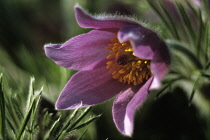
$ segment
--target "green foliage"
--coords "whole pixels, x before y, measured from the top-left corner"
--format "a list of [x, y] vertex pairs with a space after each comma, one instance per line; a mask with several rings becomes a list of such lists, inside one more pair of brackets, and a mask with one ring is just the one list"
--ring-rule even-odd
[[5, 103], [4, 99], [5, 101], [4, 96], [3, 89], [2, 78], [2, 74], [0, 74], [0, 98], [1, 96], [0, 101], [0, 137], [1, 139], [5, 139], [6, 135], [6, 130], [5, 123], [6, 119], [5, 114]]
[[158, 9], [152, 1], [149, 0], [147, 1], [151, 7], [157, 14], [160, 18], [167, 29], [169, 29], [166, 31], [170, 33], [168, 34], [172, 34], [170, 35], [175, 36], [174, 32], [172, 28], [168, 22], [164, 17], [161, 12], [161, 11], [158, 10]]
[[[29, 139], [33, 140], [38, 139], [48, 140], [55, 139], [62, 139], [72, 133], [77, 133], [81, 129], [88, 126], [93, 121], [100, 117], [100, 115], [90, 117], [89, 119], [85, 118], [88, 114], [91, 108], [89, 107], [85, 109], [79, 109], [79, 108], [75, 110], [71, 113], [64, 113], [64, 111], [55, 111], [53, 114], [48, 112], [45, 108], [41, 108], [40, 104], [41, 104], [43, 89], [42, 87], [38, 92], [34, 87], [35, 83], [35, 79], [33, 77], [31, 78], [28, 92], [24, 93], [16, 93], [15, 96], [11, 93], [15, 92], [14, 89], [9, 89], [10, 87], [3, 86], [6, 80], [3, 83], [2, 79], [3, 75], [1, 73], [0, 78], [0, 117], [1, 115], [0, 124], [0, 139], [5, 139], [3, 140], [10, 139], [18, 140], [25, 139]], [[21, 101], [19, 99], [24, 97], [23, 94], [27, 94], [26, 95], [25, 99]], [[83, 133], [79, 134], [79, 135], [83, 136]], [[81, 137], [78, 136], [79, 140]], [[23, 87], [18, 87], [21, 88]]]
[[[193, 89], [190, 91], [189, 102], [190, 104], [198, 87], [199, 89], [199, 79], [207, 78], [209, 74], [205, 67], [207, 66], [209, 62], [208, 58], [209, 54], [209, 15], [207, 16], [207, 0], [202, 0], [201, 5], [206, 8], [203, 10], [201, 6], [195, 5], [191, 1], [187, 0], [182, 1], [176, 0], [167, 3], [167, 2], [163, 0], [159, 0], [156, 2], [149, 0], [147, 1], [150, 6], [159, 17], [168, 33], [168, 35], [165, 40], [172, 53], [173, 57], [172, 58], [173, 62], [171, 67], [172, 71], [168, 74], [175, 74], [179, 77], [184, 77], [184, 81], [185, 80], [191, 81]], [[204, 74], [197, 75], [198, 71], [201, 72], [201, 70]], [[179, 16], [175, 17], [173, 12], [177, 13]], [[168, 3], [171, 3], [168, 9], [167, 5]]]

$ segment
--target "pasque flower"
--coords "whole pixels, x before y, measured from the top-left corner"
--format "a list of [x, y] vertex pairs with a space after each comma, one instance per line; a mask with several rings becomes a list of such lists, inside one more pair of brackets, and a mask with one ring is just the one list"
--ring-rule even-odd
[[117, 95], [116, 99], [114, 101], [112, 110], [114, 122], [120, 132], [126, 135], [132, 135], [133, 131], [133, 125], [135, 112], [138, 107], [144, 102], [148, 95], [150, 90], [160, 87], [161, 83], [161, 80], [167, 72], [170, 62], [170, 58], [169, 51], [164, 42], [160, 39], [156, 33], [151, 30], [144, 27], [134, 20], [128, 18], [115, 16], [91, 16], [78, 6], [75, 6], [76, 19], [79, 25], [84, 28], [92, 28], [95, 29], [85, 34], [79, 35], [69, 40], [63, 44], [51, 44], [45, 45], [45, 54], [57, 64], [68, 69], [76, 70], [80, 71], [72, 76], [62, 91], [56, 103], [56, 108], [65, 110], [77, 108], [82, 102], [82, 107], [92, 106], [107, 100]]

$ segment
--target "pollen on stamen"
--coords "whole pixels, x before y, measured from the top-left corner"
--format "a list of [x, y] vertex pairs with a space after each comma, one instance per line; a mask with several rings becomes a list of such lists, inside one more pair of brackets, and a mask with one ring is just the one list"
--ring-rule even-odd
[[109, 50], [109, 54], [105, 57], [111, 61], [108, 61], [107, 63], [107, 67], [106, 67], [112, 75], [113, 78], [118, 80], [119, 82], [136, 85], [140, 84], [143, 82], [144, 82], [149, 79], [152, 75], [151, 71], [150, 70], [150, 60], [146, 60], [138, 58], [134, 53], [131, 45], [130, 42], [128, 42], [120, 43], [117, 38], [113, 38], [110, 40], [110, 44], [107, 45], [106, 49]]
[[106, 64], [108, 65], [113, 63], [113, 61], [108, 61]]

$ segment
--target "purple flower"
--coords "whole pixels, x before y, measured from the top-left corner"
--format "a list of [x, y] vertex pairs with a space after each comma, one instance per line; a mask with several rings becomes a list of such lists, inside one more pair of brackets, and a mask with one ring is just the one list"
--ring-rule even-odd
[[152, 31], [144, 27], [137, 22], [128, 18], [103, 16], [94, 17], [88, 14], [78, 6], [75, 6], [76, 19], [79, 25], [84, 28], [91, 28], [95, 29], [88, 33], [77, 36], [60, 45], [54, 44], [45, 45], [45, 54], [57, 64], [68, 69], [76, 70], [80, 71], [72, 76], [62, 91], [56, 103], [56, 108], [65, 110], [77, 108], [82, 102], [82, 107], [85, 107], [95, 105], [107, 100], [117, 95], [112, 108], [113, 118], [118, 130], [122, 133], [130, 136], [133, 132], [133, 126], [135, 111], [145, 100], [149, 94], [149, 90], [157, 88], [161, 85], [160, 81], [164, 76], [167, 73], [170, 62], [170, 57], [169, 52], [164, 42]]

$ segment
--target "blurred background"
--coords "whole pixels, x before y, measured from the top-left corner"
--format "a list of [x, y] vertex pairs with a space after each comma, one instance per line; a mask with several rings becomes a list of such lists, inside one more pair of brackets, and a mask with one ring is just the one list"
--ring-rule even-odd
[[[159, 19], [149, 6], [147, 2], [143, 0], [0, 0], [0, 71], [8, 80], [8, 86], [15, 90], [20, 86], [27, 90], [30, 76], [34, 76], [36, 80], [35, 88], [41, 88], [44, 84], [44, 91], [40, 106], [40, 109], [46, 109], [50, 112], [55, 113], [54, 104], [61, 90], [69, 79], [75, 72], [58, 66], [45, 56], [43, 46], [48, 43], [63, 43], [69, 39], [79, 34], [88, 32], [89, 30], [80, 28], [76, 22], [73, 9], [76, 2], [92, 14], [103, 14], [101, 13], [117, 14], [129, 16], [134, 16], [142, 22], [156, 29], [161, 37], [165, 39], [170, 38], [166, 33], [168, 31], [162, 31], [163, 27]], [[152, 92], [143, 106], [138, 110], [136, 115], [134, 136], [131, 138], [121, 135], [117, 130], [113, 122], [112, 117], [111, 110], [113, 99], [101, 104], [94, 106], [92, 110], [92, 114], [103, 114], [100, 118], [91, 125], [87, 126], [88, 130], [82, 139], [103, 140], [164, 140], [210, 140], [210, 117], [208, 113], [209, 109], [209, 104], [199, 107], [193, 104], [189, 107], [188, 102], [188, 97], [184, 90], [177, 86], [170, 92], [166, 92], [160, 97], [156, 98], [156, 92]], [[210, 92], [210, 88], [209, 83], [200, 89]], [[176, 11], [171, 12], [178, 19]], [[79, 132], [75, 132], [74, 139], [76, 139]], [[209, 94], [204, 97], [209, 100]], [[171, 7], [169, 2], [167, 6]], [[73, 137], [69, 137], [68, 139], [73, 139]]]

